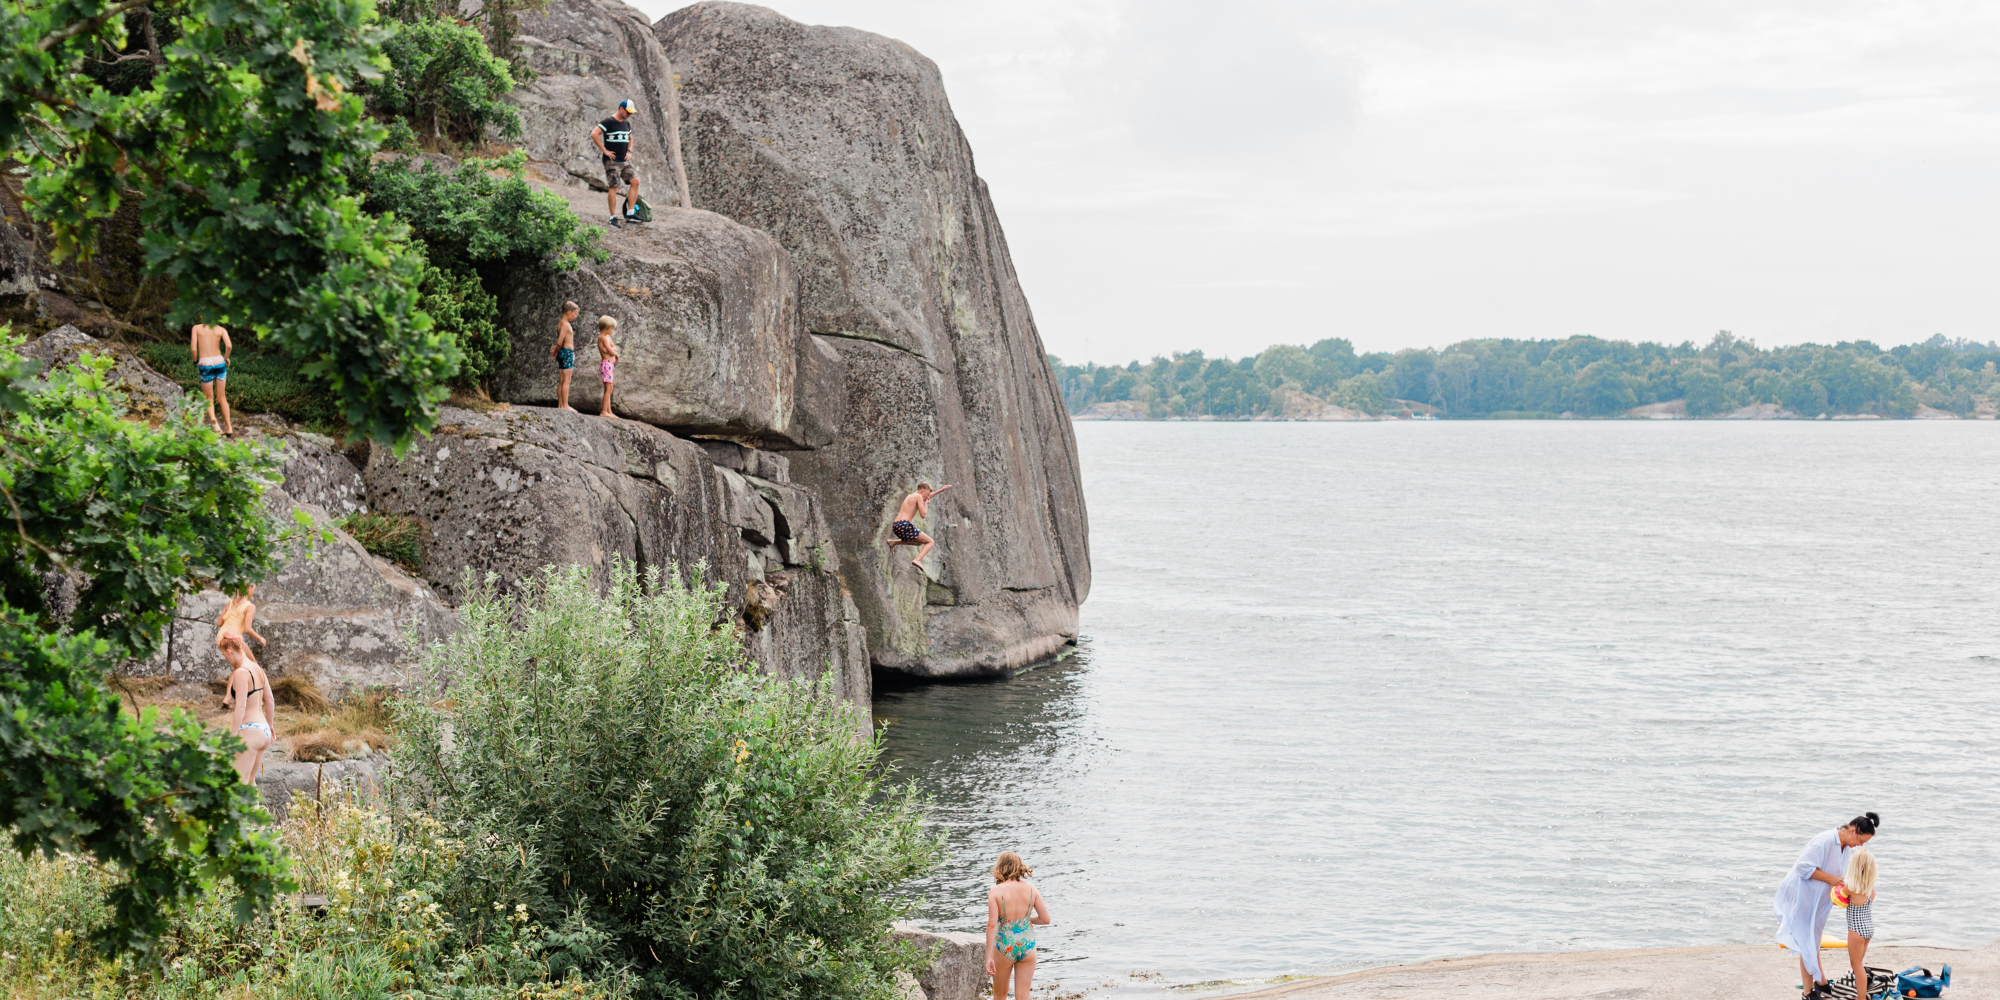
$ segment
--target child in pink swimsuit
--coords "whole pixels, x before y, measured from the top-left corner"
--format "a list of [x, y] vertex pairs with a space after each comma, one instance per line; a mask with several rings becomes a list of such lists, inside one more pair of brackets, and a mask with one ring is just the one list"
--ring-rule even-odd
[[598, 343], [601, 358], [600, 371], [602, 386], [602, 402], [599, 416], [616, 419], [611, 412], [615, 364], [620, 358], [611, 336], [617, 327], [617, 321], [609, 316], [600, 316], [598, 323], [599, 330]]

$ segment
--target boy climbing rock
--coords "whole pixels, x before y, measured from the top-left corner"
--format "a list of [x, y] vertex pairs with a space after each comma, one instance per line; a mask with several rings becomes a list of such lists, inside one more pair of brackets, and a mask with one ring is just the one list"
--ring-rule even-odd
[[923, 560], [935, 545], [935, 540], [914, 525], [913, 518], [927, 516], [929, 501], [944, 491], [953, 487], [949, 484], [933, 489], [928, 482], [918, 484], [916, 491], [906, 496], [891, 527], [892, 537], [885, 539], [890, 550], [899, 545], [921, 545], [920, 551], [911, 563], [921, 569]]
[[[206, 422], [216, 427], [226, 436], [234, 436], [226, 390], [229, 357], [234, 348], [227, 330], [221, 326], [202, 323], [192, 326], [189, 343], [191, 353], [195, 361], [202, 391], [207, 400]], [[221, 419], [217, 421], [216, 407], [219, 400], [221, 407]]]
[[574, 368], [574, 334], [571, 322], [579, 316], [579, 307], [575, 302], [565, 301], [564, 311], [558, 325], [557, 337], [549, 352], [559, 367], [556, 409], [576, 412], [569, 404], [569, 390]]

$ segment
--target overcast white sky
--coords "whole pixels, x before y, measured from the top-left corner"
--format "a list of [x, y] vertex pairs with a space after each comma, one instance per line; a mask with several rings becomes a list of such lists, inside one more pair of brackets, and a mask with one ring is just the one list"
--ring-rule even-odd
[[[1702, 342], [1720, 328], [1772, 345], [1869, 337], [1886, 346], [1930, 337], [2000, 338], [2000, 3], [1993, 0], [1354, 0], [1347, 2], [1132, 0], [798, 0], [772, 6], [799, 21], [855, 26], [902, 39], [935, 60], [995, 200], [1046, 346], [1067, 360], [1115, 363], [1188, 349], [1238, 357], [1273, 344], [1345, 335], [1362, 350], [1441, 345], [1467, 337], [1606, 337]], [[682, 4], [649, 0], [639, 6], [655, 18]]]

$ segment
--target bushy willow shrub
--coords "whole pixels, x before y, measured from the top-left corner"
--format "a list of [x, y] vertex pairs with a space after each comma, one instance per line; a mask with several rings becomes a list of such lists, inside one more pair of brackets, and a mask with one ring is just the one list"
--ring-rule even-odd
[[889, 923], [908, 908], [892, 894], [900, 883], [928, 872], [942, 856], [941, 839], [924, 831], [922, 804], [911, 789], [883, 790], [874, 766], [880, 746], [860, 735], [854, 709], [822, 697], [811, 682], [774, 680], [745, 662], [737, 634], [726, 622], [722, 588], [651, 571], [642, 582], [630, 569], [614, 568], [601, 595], [584, 569], [550, 569], [507, 596], [469, 579], [461, 632], [426, 657], [439, 698], [404, 701], [395, 767], [406, 806], [419, 806], [461, 843], [482, 845], [439, 901], [457, 926], [521, 905], [539, 924], [589, 926], [610, 936], [591, 978], [624, 967], [639, 994], [664, 997], [888, 997], [895, 972], [920, 960], [883, 940]]

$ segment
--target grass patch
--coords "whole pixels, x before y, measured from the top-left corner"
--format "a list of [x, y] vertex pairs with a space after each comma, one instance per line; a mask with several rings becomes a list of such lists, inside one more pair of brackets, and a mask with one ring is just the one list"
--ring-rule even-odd
[[603, 934], [581, 912], [548, 928], [519, 910], [486, 909], [480, 920], [452, 920], [433, 902], [457, 883], [468, 857], [477, 857], [485, 845], [463, 843], [420, 813], [404, 810], [393, 822], [378, 799], [354, 791], [322, 803], [295, 797], [287, 820], [275, 831], [303, 893], [326, 897], [326, 911], [285, 904], [250, 925], [236, 923], [229, 894], [215, 891], [193, 902], [160, 943], [157, 967], [133, 958], [109, 963], [92, 952], [86, 934], [110, 915], [102, 896], [117, 880], [117, 870], [68, 853], [47, 857], [0, 850], [0, 994], [13, 1000], [264, 1000], [283, 998], [330, 1000], [630, 1000], [633, 977], [592, 961], [598, 980], [584, 979], [578, 966], [602, 947]]
[[[271, 721], [277, 738], [287, 741], [294, 760], [323, 761], [350, 758], [387, 750], [394, 744], [393, 693], [384, 689], [351, 690], [336, 701], [328, 698], [308, 676], [290, 675], [271, 679], [276, 711]], [[170, 678], [125, 678], [114, 675], [108, 683], [123, 696], [126, 712], [136, 716], [145, 708], [186, 710], [205, 725], [228, 733], [234, 717], [225, 700], [226, 685], [221, 680], [202, 685], [177, 684]], [[208, 693], [197, 701], [185, 700], [188, 691], [205, 688]]]
[[390, 561], [411, 574], [418, 574], [421, 555], [419, 525], [415, 520], [404, 516], [371, 512], [357, 512], [346, 517], [340, 523], [341, 528], [372, 554]]
[[[287, 353], [260, 349], [240, 339], [231, 355], [226, 394], [232, 409], [241, 413], [270, 413], [329, 436], [345, 437], [346, 425], [329, 390], [301, 373], [302, 362]], [[199, 378], [184, 341], [180, 343], [149, 343], [142, 346], [144, 361], [182, 386], [199, 389]]]

